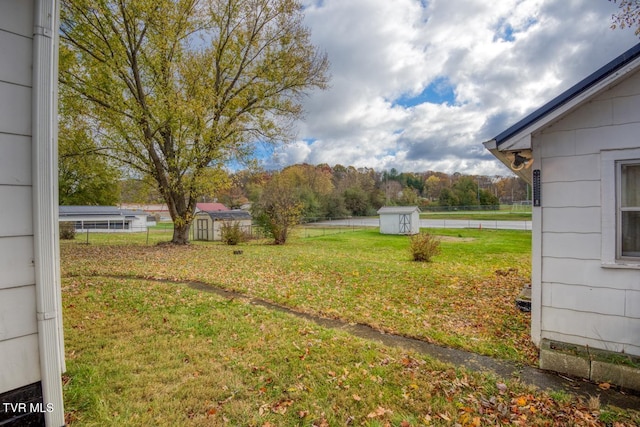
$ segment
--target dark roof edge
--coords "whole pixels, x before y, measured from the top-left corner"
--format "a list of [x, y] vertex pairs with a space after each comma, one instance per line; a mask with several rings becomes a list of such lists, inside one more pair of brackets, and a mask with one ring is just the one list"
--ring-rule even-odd
[[570, 88], [549, 102], [522, 119], [498, 135], [494, 139], [498, 146], [511, 137], [523, 129], [569, 101], [584, 91], [593, 86], [607, 77], [625, 66], [640, 56], [640, 43], [639, 43]]

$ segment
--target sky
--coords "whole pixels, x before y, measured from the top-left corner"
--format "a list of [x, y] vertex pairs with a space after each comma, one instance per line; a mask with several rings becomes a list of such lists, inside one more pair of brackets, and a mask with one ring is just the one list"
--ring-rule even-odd
[[304, 99], [305, 119], [298, 123], [296, 141], [278, 148], [264, 161], [267, 168], [278, 168], [297, 163], [341, 165], [407, 172], [435, 171], [479, 175], [510, 175], [509, 170], [493, 157], [482, 144], [639, 42], [631, 29], [611, 30], [611, 15], [617, 11], [617, 5], [607, 0], [503, 0], [491, 2], [484, 0], [301, 0], [305, 8], [305, 21], [315, 45], [329, 55], [331, 80], [329, 90], [314, 90]]

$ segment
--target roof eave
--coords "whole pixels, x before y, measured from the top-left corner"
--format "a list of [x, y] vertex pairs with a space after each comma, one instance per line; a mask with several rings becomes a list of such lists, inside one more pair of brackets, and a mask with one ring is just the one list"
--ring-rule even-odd
[[528, 138], [530, 145], [530, 135], [570, 112], [594, 96], [610, 87], [611, 85], [624, 78], [640, 65], [640, 43], [639, 43], [595, 72], [535, 111], [513, 125], [495, 137], [492, 141], [495, 141], [497, 149], [501, 151], [515, 151], [528, 148], [524, 139]]
[[505, 150], [503, 151], [498, 149], [496, 140], [492, 139], [483, 143], [484, 147], [488, 150], [510, 170], [518, 176], [527, 182], [531, 184], [532, 182], [532, 174], [530, 169], [513, 170], [511, 166], [512, 159], [507, 158], [507, 153], [512, 151], [510, 150]]

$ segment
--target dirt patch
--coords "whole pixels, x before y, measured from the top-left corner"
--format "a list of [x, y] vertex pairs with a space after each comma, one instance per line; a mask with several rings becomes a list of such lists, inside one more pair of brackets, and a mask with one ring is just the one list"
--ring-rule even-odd
[[476, 240], [475, 238], [467, 237], [444, 236], [437, 236], [439, 240], [447, 242], [470, 242]]

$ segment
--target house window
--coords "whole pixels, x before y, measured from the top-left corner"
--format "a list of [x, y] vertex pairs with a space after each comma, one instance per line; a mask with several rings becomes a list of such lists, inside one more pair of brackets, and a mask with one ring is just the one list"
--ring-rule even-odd
[[603, 267], [640, 269], [640, 147], [631, 149], [609, 150], [601, 150], [601, 195], [602, 205], [601, 209], [602, 229], [602, 236], [601, 259]]
[[619, 191], [617, 205], [617, 257], [622, 259], [627, 258], [640, 258], [640, 160], [624, 161], [617, 162], [617, 180]]

